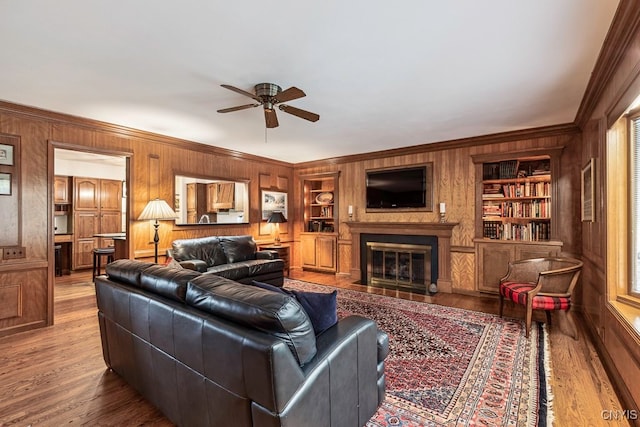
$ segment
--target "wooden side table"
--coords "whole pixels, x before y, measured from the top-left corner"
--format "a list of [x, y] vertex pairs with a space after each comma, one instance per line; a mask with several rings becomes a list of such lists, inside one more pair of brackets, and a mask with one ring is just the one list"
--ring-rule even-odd
[[278, 257], [284, 261], [284, 269], [286, 272], [287, 277], [289, 277], [290, 269], [290, 246], [286, 244], [277, 245], [273, 244], [269, 244], [267, 245], [260, 245], [258, 249], [265, 250], [272, 250], [278, 252]]

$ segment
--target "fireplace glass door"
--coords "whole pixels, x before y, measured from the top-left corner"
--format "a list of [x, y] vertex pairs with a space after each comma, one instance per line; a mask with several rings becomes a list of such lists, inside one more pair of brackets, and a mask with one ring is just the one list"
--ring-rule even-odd
[[367, 242], [367, 274], [369, 285], [405, 290], [415, 292], [426, 293], [431, 275], [430, 261], [431, 257], [431, 247], [427, 245], [415, 245], [391, 243]]

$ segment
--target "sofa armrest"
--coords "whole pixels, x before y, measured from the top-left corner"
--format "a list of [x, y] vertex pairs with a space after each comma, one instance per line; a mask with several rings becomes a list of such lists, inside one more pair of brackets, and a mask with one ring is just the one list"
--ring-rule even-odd
[[278, 252], [273, 250], [258, 250], [260, 251], [256, 251], [256, 259], [267, 259], [271, 260], [280, 258], [279, 257]]
[[[379, 405], [378, 350], [378, 330], [374, 321], [358, 316], [350, 316], [342, 319], [336, 324], [319, 335], [316, 342], [317, 352], [313, 359], [300, 368], [305, 379], [293, 395], [287, 396], [280, 395], [275, 401], [275, 408], [262, 404], [253, 404], [252, 413], [256, 425], [267, 425], [274, 408], [291, 426], [304, 425], [310, 426], [343, 425], [365, 425]], [[285, 380], [288, 376], [286, 372], [275, 370], [274, 375], [276, 382]], [[310, 421], [309, 414], [323, 414], [322, 419]]]
[[186, 261], [181, 261], [179, 262], [182, 267], [186, 269], [194, 270], [202, 273], [207, 272], [208, 267], [206, 262], [201, 260], [188, 260]]

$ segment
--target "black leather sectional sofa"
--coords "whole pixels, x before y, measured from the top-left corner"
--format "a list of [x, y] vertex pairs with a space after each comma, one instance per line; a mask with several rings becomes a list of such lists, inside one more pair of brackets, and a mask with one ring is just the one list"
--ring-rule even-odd
[[103, 353], [106, 364], [135, 388], [178, 426], [357, 427], [364, 426], [384, 399], [384, 360], [388, 353], [388, 338], [372, 320], [357, 316], [346, 317], [316, 336], [306, 313], [292, 296], [233, 281], [216, 275], [125, 259], [108, 264], [106, 274], [95, 279]]
[[241, 236], [215, 236], [199, 238], [176, 240], [172, 243], [172, 248], [167, 251], [167, 256], [172, 258], [179, 262], [183, 267], [200, 272], [207, 272], [243, 283], [250, 283], [255, 280], [272, 284], [278, 286], [282, 286], [284, 274], [284, 261], [278, 258], [278, 253], [274, 251], [259, 250], [252, 236], [248, 235]]

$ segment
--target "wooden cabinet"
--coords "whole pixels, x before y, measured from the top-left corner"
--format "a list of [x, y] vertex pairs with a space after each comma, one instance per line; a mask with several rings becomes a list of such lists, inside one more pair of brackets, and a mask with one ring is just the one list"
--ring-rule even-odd
[[101, 238], [93, 237], [97, 234], [122, 232], [122, 181], [114, 180], [79, 177], [73, 177], [73, 192], [74, 196], [73, 205], [74, 230], [73, 259], [73, 269], [91, 268], [93, 264], [93, 257], [92, 252], [95, 247], [102, 247], [113, 246], [113, 240], [108, 238]]
[[74, 199], [73, 203], [75, 211], [97, 211], [100, 207], [100, 180], [95, 178], [73, 177]]
[[265, 250], [276, 251], [278, 254], [278, 258], [282, 259], [284, 263], [284, 269], [287, 276], [289, 276], [290, 270], [290, 246], [285, 244], [283, 245], [261, 245], [259, 250]]
[[335, 273], [337, 269], [337, 241], [339, 222], [338, 195], [338, 172], [306, 175], [301, 176], [303, 191], [303, 205], [304, 227], [305, 232], [301, 233], [301, 253], [303, 269], [309, 269]]
[[516, 244], [506, 241], [497, 241], [493, 242], [481, 241], [476, 243], [476, 263], [477, 290], [482, 292], [497, 293], [500, 279], [507, 273], [509, 262], [521, 259], [556, 256], [561, 252], [562, 246], [562, 242], [524, 242]]
[[235, 184], [231, 182], [217, 182], [213, 183], [207, 184], [207, 211], [210, 213], [215, 213], [222, 210], [228, 210], [234, 208]]
[[306, 232], [301, 234], [300, 239], [301, 249], [302, 265], [303, 269], [316, 270], [326, 272], [337, 272], [337, 234], [333, 233], [324, 233]]
[[[122, 182], [115, 180], [108, 180], [102, 179], [100, 182], [100, 193], [99, 197], [100, 203], [100, 211], [114, 211], [120, 212], [122, 204]], [[116, 231], [121, 231], [120, 225]]]
[[54, 205], [65, 205], [70, 204], [72, 199], [71, 194], [71, 189], [69, 177], [65, 176], [54, 176]]
[[558, 210], [557, 188], [555, 181], [559, 175], [561, 147], [534, 149], [519, 152], [492, 154], [474, 156], [473, 160], [476, 166], [476, 236], [475, 243], [476, 265], [476, 291], [497, 293], [499, 281], [507, 272], [509, 262], [520, 259], [552, 256], [556, 256], [561, 252], [562, 242], [557, 239], [558, 231], [555, 227]]
[[97, 212], [93, 211], [77, 211], [74, 215], [74, 234], [73, 255], [72, 253], [73, 262], [72, 269], [92, 268], [92, 252], [93, 248], [97, 247], [98, 239], [93, 236], [99, 232], [99, 216]]

